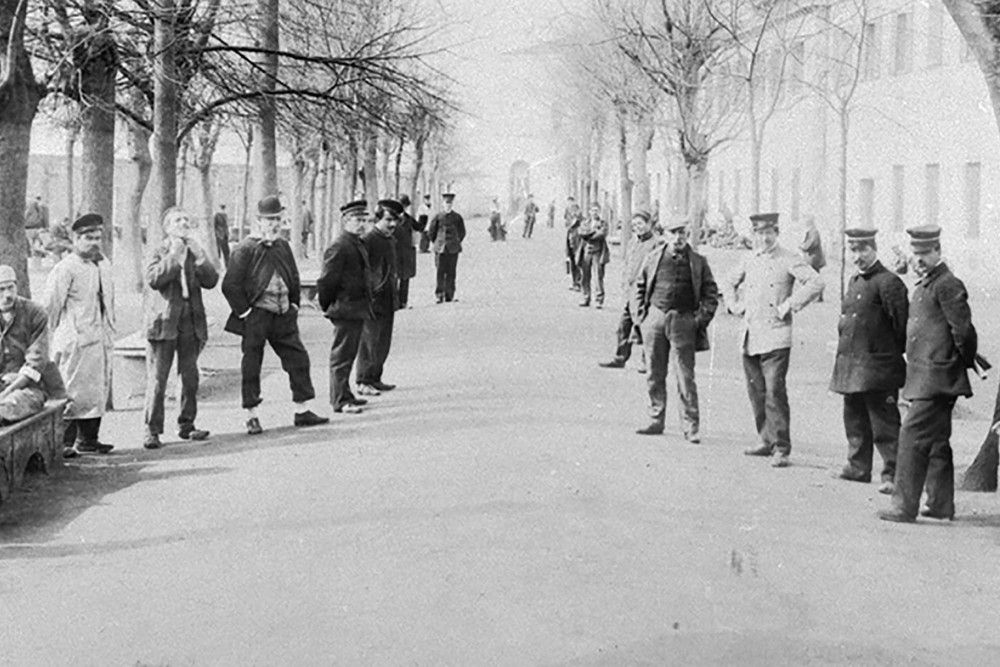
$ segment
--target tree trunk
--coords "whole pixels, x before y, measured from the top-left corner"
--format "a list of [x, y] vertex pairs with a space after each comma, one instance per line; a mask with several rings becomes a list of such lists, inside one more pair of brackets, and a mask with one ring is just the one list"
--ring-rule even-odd
[[424, 167], [426, 135], [421, 134], [416, 137], [414, 144], [414, 163], [410, 183], [410, 196], [415, 210], [421, 200], [419, 196], [418, 189], [420, 177]]
[[258, 0], [257, 4], [259, 25], [258, 34], [261, 47], [267, 51], [262, 55], [260, 63], [259, 89], [266, 94], [258, 103], [258, 136], [257, 145], [259, 172], [259, 181], [257, 192], [259, 198], [278, 194], [279, 188], [277, 169], [276, 106], [274, 99], [270, 94], [274, 92], [278, 73], [279, 23], [279, 0]]
[[329, 199], [332, 194], [328, 172], [330, 168], [330, 150], [322, 150], [315, 158], [315, 168], [313, 174], [313, 197], [319, 201], [318, 207], [320, 212], [317, 217], [319, 225], [317, 232], [317, 245], [319, 251], [324, 251], [330, 241], [331, 212], [329, 204]]
[[247, 236], [250, 224], [250, 215], [248, 210], [249, 204], [249, 193], [252, 171], [252, 158], [254, 143], [254, 134], [253, 125], [248, 125], [247, 130], [247, 140], [245, 147], [241, 210], [239, 218], [239, 241]]
[[212, 156], [201, 155], [198, 162], [198, 169], [202, 202], [202, 226], [206, 247], [206, 251], [213, 264], [217, 264], [219, 256], [219, 250], [214, 231], [214, 204], [212, 174]]
[[177, 197], [176, 169], [177, 165], [177, 118], [178, 102], [176, 56], [176, 43], [174, 25], [176, 7], [174, 0], [159, 0], [160, 13], [154, 18], [154, 70], [153, 149], [155, 180], [157, 186], [156, 201], [147, 230], [147, 244], [156, 245], [161, 240], [160, 218], [165, 210], [176, 205]]
[[78, 213], [75, 198], [75, 147], [79, 134], [79, 127], [75, 125], [67, 130], [65, 146], [66, 162], [66, 170], [67, 188], [66, 192], [67, 214], [67, 219], [71, 224], [76, 218]]
[[302, 202], [305, 197], [305, 189], [307, 162], [303, 154], [299, 152], [294, 156], [293, 167], [294, 172], [293, 193], [291, 212], [292, 217], [291, 224], [291, 244], [294, 256], [298, 259], [302, 258], [304, 253], [304, 247], [302, 243], [302, 224], [303, 206]]
[[378, 151], [377, 142], [378, 138], [376, 133], [372, 130], [368, 130], [363, 142], [364, 150], [364, 161], [363, 165], [364, 173], [364, 187], [365, 197], [368, 201], [369, 207], [374, 207], [375, 203], [379, 198], [378, 194], [377, 155]]
[[135, 122], [128, 122], [128, 143], [131, 161], [135, 169], [133, 184], [128, 196], [127, 217], [122, 226], [123, 238], [123, 253], [119, 253], [119, 261], [124, 254], [127, 274], [127, 285], [137, 293], [142, 291], [144, 282], [143, 278], [142, 205], [143, 197], [150, 178], [153, 164], [149, 146], [151, 133], [145, 128]]
[[953, 19], [964, 39], [975, 56], [983, 74], [990, 97], [996, 122], [1000, 127], [1000, 54], [997, 49], [1000, 44], [1000, 24], [996, 21], [997, 13], [995, 3], [984, 2], [980, 3], [973, 0], [943, 0], [944, 5]]
[[307, 252], [310, 250], [314, 251], [318, 248], [324, 248], [321, 241], [323, 237], [323, 231], [328, 220], [328, 213], [324, 205], [317, 209], [316, 193], [317, 181], [319, 177], [319, 161], [322, 155], [322, 150], [310, 163], [308, 167], [308, 176], [306, 186], [306, 197], [309, 209], [313, 211], [315, 216], [314, 234], [308, 241]]
[[84, 212], [100, 214], [104, 221], [103, 253], [110, 258], [114, 251], [114, 199], [115, 133], [116, 118], [115, 109], [115, 82], [118, 61], [117, 48], [113, 35], [105, 26], [97, 26], [101, 28], [91, 40], [85, 61], [80, 66], [82, 151], [81, 155], [82, 175], [81, 207]]
[[185, 206], [186, 192], [186, 176], [188, 164], [190, 146], [188, 142], [184, 141], [181, 145], [179, 150], [177, 170], [177, 205], [182, 207]]
[[394, 174], [394, 189], [391, 196], [398, 200], [399, 196], [402, 194], [401, 187], [401, 163], [406, 141], [405, 135], [400, 135], [399, 142], [395, 155]]
[[689, 242], [696, 247], [699, 243], [706, 215], [707, 203], [706, 178], [707, 170], [707, 160], [700, 160], [687, 164], [688, 185], [688, 215], [690, 234]]
[[346, 203], [355, 199], [358, 188], [359, 169], [358, 156], [359, 147], [355, 133], [351, 132], [348, 141], [348, 149], [347, 160], [345, 166], [347, 172], [344, 183], [344, 202]]
[[382, 160], [380, 172], [382, 192], [381, 193], [384, 198], [390, 198], [393, 196], [390, 190], [389, 168], [391, 152], [391, 137], [386, 133], [382, 138], [380, 151]]
[[756, 129], [752, 126], [749, 131], [750, 143], [750, 152], [751, 162], [750, 166], [751, 186], [751, 213], [761, 212], [760, 204], [761, 198], [761, 172], [762, 150], [760, 138]]
[[[619, 209], [618, 213], [619, 219], [623, 221], [623, 226], [628, 224], [631, 220], [632, 210], [632, 184], [629, 173], [628, 142], [627, 130], [625, 117], [623, 112], [617, 113], [618, 133], [619, 183]], [[621, 247], [622, 257], [625, 258], [629, 256], [632, 243], [632, 235], [629, 230], [623, 227], [621, 238]], [[627, 280], [627, 266], [623, 262], [622, 271], [623, 280]]]
[[632, 176], [634, 187], [631, 196], [632, 203], [636, 208], [650, 210], [651, 201], [650, 190], [650, 181], [648, 167], [648, 153], [651, 147], [655, 129], [651, 119], [643, 118], [639, 123], [632, 153]]
[[[839, 122], [840, 138], [838, 172], [839, 180], [838, 203], [838, 239], [842, 239], [847, 226], [847, 189], [848, 167], [849, 110], [843, 107], [840, 112]], [[845, 295], [847, 270], [846, 259], [846, 243], [840, 242], [840, 297], [842, 301]]]

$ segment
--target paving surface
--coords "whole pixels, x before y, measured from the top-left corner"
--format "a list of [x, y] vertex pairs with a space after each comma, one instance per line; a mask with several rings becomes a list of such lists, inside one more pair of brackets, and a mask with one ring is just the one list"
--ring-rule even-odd
[[[800, 315], [791, 369], [793, 466], [779, 471], [740, 453], [754, 438], [737, 354], [735, 318], [720, 316], [713, 327], [714, 350], [698, 356], [704, 441], [686, 444], [672, 419], [663, 437], [633, 435], [644, 422], [644, 379], [631, 368], [611, 372], [595, 365], [610, 355], [620, 298], [618, 260], [610, 265], [607, 310], [580, 309], [563, 272], [559, 231], [537, 228], [535, 240], [490, 244], [485, 221], [473, 221], [467, 251], [459, 262], [458, 303], [434, 306], [432, 256], [420, 255], [412, 309], [400, 313], [386, 380], [400, 385], [359, 416], [336, 415], [328, 427], [293, 430], [287, 383], [272, 355], [268, 357], [262, 437], [245, 437], [233, 368], [239, 357], [234, 338], [219, 332], [203, 364], [217, 369], [198, 422], [216, 435], [204, 445], [172, 441], [158, 453], [140, 449], [142, 412], [130, 409], [108, 416], [105, 436], [119, 447], [108, 457], [89, 457], [51, 478], [34, 481], [0, 512], [0, 665], [580, 664], [997, 664], [1000, 659], [997, 547], [1000, 542], [1000, 501], [992, 494], [958, 494], [958, 521], [889, 525], [873, 518], [888, 501], [870, 486], [831, 479], [844, 456], [839, 398], [827, 392], [837, 311], [829, 300]], [[962, 405], [954, 442], [960, 466], [969, 463], [985, 431], [996, 384], [976, 381], [977, 397]], [[321, 404], [328, 396], [325, 370], [330, 324], [313, 312], [301, 317]], [[714, 253], [709, 257], [718, 275], [739, 255]], [[981, 341], [996, 340], [995, 331], [980, 316]], [[992, 295], [976, 294], [974, 312], [985, 313]]]

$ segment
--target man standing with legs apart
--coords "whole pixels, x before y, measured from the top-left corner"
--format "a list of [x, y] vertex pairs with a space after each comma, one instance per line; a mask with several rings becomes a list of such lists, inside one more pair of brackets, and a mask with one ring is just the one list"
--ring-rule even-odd
[[222, 291], [232, 310], [224, 329], [242, 337], [242, 403], [247, 412], [247, 434], [254, 435], [264, 432], [255, 409], [262, 401], [260, 394], [261, 370], [265, 344], [269, 343], [281, 361], [282, 367], [288, 376], [294, 404], [294, 426], [310, 426], [327, 423], [330, 419], [317, 416], [310, 408], [315, 395], [310, 375], [310, 360], [299, 336], [298, 317], [300, 297], [300, 282], [298, 270], [289, 243], [280, 236], [283, 208], [277, 196], [271, 195], [259, 201], [255, 233], [238, 244], [232, 253], [231, 262], [222, 285]]
[[709, 349], [707, 330], [718, 306], [718, 289], [706, 259], [689, 246], [686, 222], [667, 226], [665, 230], [667, 242], [652, 249], [643, 264], [634, 288], [634, 297], [637, 305], [636, 319], [641, 325], [648, 366], [647, 381], [650, 404], [650, 424], [636, 432], [645, 435], [661, 434], [664, 430], [667, 393], [666, 381], [669, 364], [673, 362], [680, 401], [679, 410], [685, 439], [692, 443], [700, 443], [700, 422], [697, 387], [695, 379], [695, 352]]
[[403, 208], [403, 212], [393, 234], [396, 240], [398, 289], [400, 303], [399, 308], [404, 309], [408, 307], [409, 285], [411, 279], [415, 276], [416, 268], [416, 250], [414, 243], [413, 234], [422, 230], [422, 226], [409, 214], [410, 200], [408, 196], [404, 194], [399, 197], [399, 203]]
[[838, 326], [839, 339], [830, 390], [844, 395], [843, 417], [848, 446], [848, 462], [838, 474], [839, 479], [869, 483], [873, 465], [873, 448], [877, 448], [883, 461], [879, 493], [891, 494], [893, 490], [900, 422], [897, 404], [898, 392], [905, 379], [906, 366], [903, 357], [906, 341], [906, 325], [908, 314], [907, 290], [901, 279], [879, 263], [875, 238], [877, 231], [872, 229], [847, 229], [845, 233], [849, 259], [859, 270], [849, 281]]
[[951, 446], [952, 412], [958, 396], [972, 397], [967, 369], [973, 366], [977, 350], [977, 335], [972, 321], [966, 288], [942, 260], [940, 241], [941, 229], [934, 224], [908, 229], [916, 272], [919, 278], [912, 295], [906, 334], [906, 379], [902, 391], [904, 399], [910, 402], [900, 430], [898, 456], [891, 510], [878, 513], [880, 519], [897, 522], [915, 522], [922, 491], [926, 481], [927, 500], [919, 515], [948, 521], [954, 518], [954, 466]]
[[151, 290], [145, 301], [145, 311], [147, 346], [147, 376], [144, 448], [156, 449], [161, 447], [160, 437], [164, 428], [164, 408], [166, 384], [175, 355], [182, 388], [178, 422], [180, 439], [205, 440], [210, 432], [195, 427], [199, 381], [198, 358], [207, 341], [207, 323], [201, 290], [214, 288], [218, 281], [218, 273], [201, 245], [193, 235], [196, 225], [180, 207], [172, 207], [163, 213], [161, 225], [165, 241], [155, 250], [146, 266], [145, 279]]
[[435, 259], [437, 269], [436, 294], [437, 303], [454, 301], [458, 255], [462, 252], [462, 243], [466, 234], [463, 217], [452, 209], [455, 195], [451, 193], [443, 193], [444, 210], [436, 215], [430, 223], [428, 230], [429, 238], [434, 245]]
[[384, 383], [382, 379], [385, 362], [390, 352], [395, 312], [399, 307], [396, 248], [396, 241], [393, 234], [399, 217], [404, 211], [399, 201], [379, 200], [374, 227], [365, 233], [362, 239], [367, 250], [372, 274], [373, 318], [365, 320], [357, 360], [357, 375], [358, 393], [367, 396], [378, 396], [381, 392], [393, 390], [396, 385]]
[[[753, 254], [728, 278], [725, 299], [730, 312], [743, 316], [744, 324], [741, 340], [742, 357], [748, 392], [757, 431], [761, 439], [761, 445], [746, 449], [744, 453], [751, 456], [774, 456], [772, 467], [788, 467], [791, 448], [790, 433], [790, 414], [786, 385], [792, 339], [792, 315], [819, 297], [823, 288], [822, 280], [801, 255], [786, 250], [777, 241], [779, 233], [777, 213], [763, 213], [749, 216], [753, 227], [755, 247]], [[737, 290], [742, 287], [742, 296], [738, 298]]]
[[341, 209], [343, 231], [324, 253], [322, 272], [317, 282], [319, 305], [333, 325], [334, 335], [329, 358], [330, 398], [335, 413], [360, 413], [366, 401], [355, 397], [349, 383], [351, 370], [356, 359], [365, 322], [373, 318], [372, 273], [367, 250], [361, 238], [367, 216], [367, 201], [359, 200], [344, 205]]
[[597, 280], [594, 289], [595, 305], [598, 309], [602, 308], [605, 295], [604, 281], [605, 267], [610, 259], [610, 251], [607, 241], [608, 225], [600, 216], [600, 205], [594, 202], [590, 208], [590, 217], [581, 223], [579, 229], [579, 237], [582, 241], [577, 258], [577, 262], [580, 268], [581, 277], [582, 301], [578, 304], [582, 307], [589, 307], [591, 300], [591, 290], [592, 280]]
[[101, 254], [103, 219], [99, 214], [88, 213], [78, 218], [72, 225], [74, 251], [61, 260], [50, 272], [47, 283], [49, 327], [52, 336], [51, 351], [66, 386], [68, 401], [65, 416], [67, 426], [64, 438], [64, 456], [68, 458], [91, 452], [107, 454], [114, 446], [99, 442], [100, 425], [109, 400], [111, 388], [111, 358], [114, 341], [114, 283], [110, 262]]
[[[617, 346], [614, 358], [608, 362], [600, 362], [599, 366], [606, 368], [623, 368], [631, 355], [633, 340], [639, 338], [635, 342], [642, 344], [641, 333], [637, 336], [638, 331], [636, 315], [639, 311], [639, 303], [636, 286], [645, 261], [650, 252], [664, 240], [652, 232], [651, 217], [648, 211], [638, 211], [632, 215], [631, 226], [636, 238], [631, 246], [625, 276], [625, 290], [626, 300], [617, 330]], [[640, 367], [640, 372], [645, 372], [646, 365], [644, 361]]]

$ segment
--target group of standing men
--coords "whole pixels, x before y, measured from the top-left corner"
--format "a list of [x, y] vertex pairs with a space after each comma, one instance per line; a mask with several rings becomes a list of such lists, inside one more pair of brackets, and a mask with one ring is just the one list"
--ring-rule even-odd
[[572, 290], [581, 292], [580, 307], [589, 307], [593, 299], [596, 309], [602, 309], [605, 298], [605, 268], [610, 259], [610, 250], [607, 239], [609, 231], [608, 222], [602, 218], [600, 205], [596, 202], [591, 204], [588, 215], [584, 217], [573, 196], [569, 196], [564, 213], [564, 223], [566, 231], [566, 269], [572, 278]]

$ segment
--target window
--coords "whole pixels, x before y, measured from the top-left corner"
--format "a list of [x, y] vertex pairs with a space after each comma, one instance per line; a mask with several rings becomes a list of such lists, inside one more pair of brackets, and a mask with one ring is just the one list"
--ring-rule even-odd
[[868, 178], [860, 179], [859, 208], [859, 221], [861, 227], [870, 229], [874, 228], [874, 193], [875, 183], [874, 179]]
[[894, 54], [894, 74], [899, 75], [907, 73], [911, 70], [912, 64], [912, 40], [911, 17], [910, 13], [901, 13], [896, 16], [895, 27]]
[[770, 175], [771, 176], [770, 211], [778, 211], [779, 205], [779, 178], [777, 168], [772, 168]]
[[795, 168], [792, 173], [791, 188], [791, 220], [797, 222], [800, 218], [801, 196], [801, 172], [800, 168]]
[[865, 23], [863, 30], [862, 61], [862, 75], [864, 79], [869, 80], [877, 79], [880, 75], [880, 61], [881, 57], [878, 27], [877, 23]]
[[940, 164], [927, 164], [925, 168], [925, 195], [924, 199], [925, 207], [925, 224], [938, 224], [939, 220], [940, 188]]
[[965, 165], [965, 201], [966, 237], [972, 239], [978, 239], [980, 235], [981, 193], [981, 164], [977, 162], [970, 162]]
[[893, 174], [893, 229], [897, 231], [903, 230], [905, 226], [905, 174], [903, 165], [894, 165], [892, 170]]
[[929, 2], [928, 8], [926, 33], [928, 39], [927, 44], [926, 59], [928, 68], [940, 66], [943, 62], [943, 26], [944, 10], [942, 4], [938, 1]]

